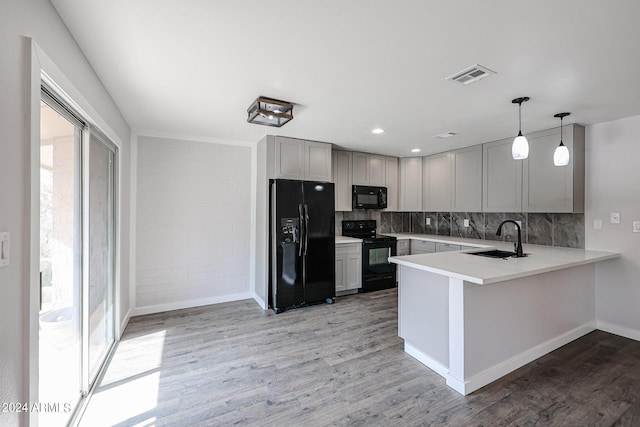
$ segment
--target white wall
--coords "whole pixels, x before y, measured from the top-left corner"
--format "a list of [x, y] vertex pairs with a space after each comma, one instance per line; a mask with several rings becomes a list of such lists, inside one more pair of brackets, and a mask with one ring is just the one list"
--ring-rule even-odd
[[[11, 232], [11, 264], [0, 269], [0, 402], [27, 402], [30, 394], [28, 321], [30, 232], [30, 172], [29, 127], [32, 111], [27, 96], [30, 86], [30, 37], [39, 46], [90, 104], [122, 141], [128, 143], [130, 130], [127, 124], [48, 0], [3, 0], [0, 4], [0, 126], [1, 131], [0, 152], [0, 231]], [[128, 213], [129, 163], [129, 146], [121, 146], [123, 173], [121, 177], [124, 215], [121, 219], [120, 277], [122, 286], [128, 287]], [[28, 415], [15, 413], [0, 413], [0, 426], [26, 425]], [[128, 293], [122, 292], [122, 300], [125, 316], [128, 306]]]
[[[639, 166], [640, 150], [640, 116], [633, 117], [586, 127], [586, 175], [585, 244], [587, 249], [614, 251], [622, 254], [621, 258], [596, 264], [596, 316], [599, 329], [640, 340], [640, 233], [632, 233], [632, 220], [640, 220], [640, 170]], [[621, 214], [621, 224], [610, 224], [609, 215], [613, 211]], [[603, 219], [603, 230], [593, 230], [593, 219]]]
[[135, 222], [135, 315], [252, 297], [250, 284], [252, 181], [252, 147], [141, 135], [136, 138], [136, 171]]

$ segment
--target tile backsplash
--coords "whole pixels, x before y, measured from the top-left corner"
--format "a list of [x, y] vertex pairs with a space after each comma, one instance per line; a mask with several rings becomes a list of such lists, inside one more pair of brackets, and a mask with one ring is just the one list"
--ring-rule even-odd
[[[410, 232], [420, 234], [431, 234], [441, 236], [448, 236], [503, 241], [509, 242], [518, 240], [516, 227], [511, 224], [506, 224], [503, 228], [502, 236], [495, 236], [499, 224], [506, 219], [521, 221], [523, 243], [576, 248], [584, 248], [584, 214], [550, 213], [504, 213], [458, 212], [447, 213], [437, 212], [384, 212], [372, 210], [361, 210], [349, 212], [336, 212], [336, 235], [341, 234], [341, 221], [355, 219], [376, 219], [379, 233]], [[469, 219], [469, 227], [464, 227], [464, 219]], [[430, 224], [426, 225], [426, 218], [430, 218]]]

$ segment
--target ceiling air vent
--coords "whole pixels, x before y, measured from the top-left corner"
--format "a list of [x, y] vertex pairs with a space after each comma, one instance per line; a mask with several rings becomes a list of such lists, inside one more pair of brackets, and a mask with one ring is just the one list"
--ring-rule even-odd
[[497, 73], [487, 68], [477, 64], [476, 64], [464, 70], [454, 74], [446, 78], [446, 80], [451, 80], [465, 85], [476, 82], [482, 79]]

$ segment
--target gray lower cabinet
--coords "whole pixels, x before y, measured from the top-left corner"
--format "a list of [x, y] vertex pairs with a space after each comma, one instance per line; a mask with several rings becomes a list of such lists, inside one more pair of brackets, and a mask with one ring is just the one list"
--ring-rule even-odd
[[336, 294], [352, 292], [362, 287], [362, 249], [360, 243], [350, 243], [348, 244], [337, 244], [335, 254], [335, 272]]
[[436, 252], [455, 251], [460, 251], [461, 249], [461, 245], [455, 244], [451, 244], [439, 242], [435, 242], [435, 250]]
[[432, 253], [436, 252], [436, 244], [435, 242], [419, 240], [415, 239], [411, 239], [411, 255], [418, 254], [428, 253]]
[[410, 244], [411, 240], [409, 239], [401, 239], [397, 240], [397, 256], [411, 255]]

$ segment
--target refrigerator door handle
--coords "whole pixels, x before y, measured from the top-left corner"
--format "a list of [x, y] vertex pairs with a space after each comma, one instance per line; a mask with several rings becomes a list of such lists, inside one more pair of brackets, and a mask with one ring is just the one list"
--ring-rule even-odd
[[305, 202], [304, 208], [305, 220], [305, 227], [304, 242], [305, 246], [304, 251], [304, 255], [306, 256], [308, 248], [308, 227], [309, 217], [308, 210], [308, 206]]
[[389, 259], [391, 256], [391, 247], [388, 248], [388, 253], [387, 264], [391, 264], [391, 263]]
[[304, 227], [303, 216], [303, 208], [302, 204], [298, 204], [299, 222], [300, 226], [299, 224], [300, 229], [299, 234], [299, 247], [298, 256], [302, 256], [303, 250], [303, 239], [305, 235], [306, 237], [306, 228]]

